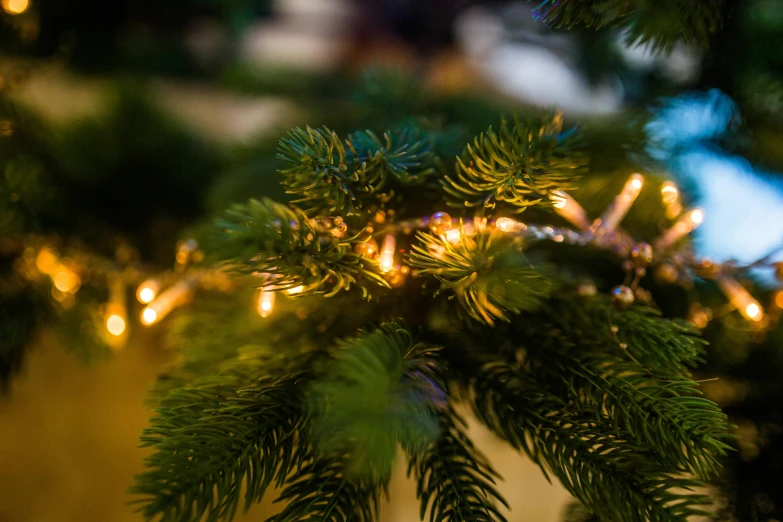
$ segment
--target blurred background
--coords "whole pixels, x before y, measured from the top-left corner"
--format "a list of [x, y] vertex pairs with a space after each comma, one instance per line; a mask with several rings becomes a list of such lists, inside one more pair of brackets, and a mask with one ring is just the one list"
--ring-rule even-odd
[[[42, 297], [15, 284], [14, 238], [33, 233], [54, 244], [75, 245], [108, 257], [165, 269], [174, 264], [175, 244], [232, 202], [263, 195], [284, 199], [276, 174], [275, 148], [279, 137], [294, 125], [329, 126], [341, 133], [363, 127], [380, 132], [403, 113], [461, 125], [467, 139], [498, 121], [500, 113], [555, 105], [585, 130], [592, 172], [579, 197], [594, 216], [613, 198], [630, 170], [644, 170], [679, 182], [685, 203], [702, 206], [708, 218], [695, 237], [698, 253], [722, 261], [752, 262], [780, 245], [783, 239], [783, 198], [779, 174], [783, 169], [783, 0], [726, 0], [723, 26], [711, 37], [709, 49], [680, 43], [664, 54], [645, 44], [629, 44], [620, 29], [551, 30], [535, 19], [534, 6], [521, 1], [427, 0], [2, 0], [0, 23], [0, 150], [4, 163], [0, 193], [0, 372], [5, 391], [0, 396], [0, 522], [140, 521], [127, 492], [146, 452], [136, 442], [154, 407], [145, 398], [157, 375], [176, 359], [176, 316], [171, 328], [145, 329], [134, 322], [127, 346], [117, 351], [99, 341], [89, 304], [103, 291], [83, 280], [80, 291], [57, 291]], [[715, 340], [701, 374], [722, 379], [704, 390], [728, 411], [738, 428], [737, 450], [727, 461], [728, 476], [716, 486], [726, 520], [779, 520], [783, 515], [783, 349], [777, 329], [762, 337], [729, 318], [707, 324], [706, 336]], [[538, 469], [476, 426], [474, 438], [506, 480], [500, 488], [512, 506], [511, 520], [558, 521], [570, 496], [558, 485], [549, 485]], [[399, 468], [382, 514], [384, 522], [418, 520], [414, 487]], [[783, 272], [753, 274], [754, 290], [773, 300]], [[690, 316], [675, 291], [664, 306], [667, 315]], [[260, 520], [272, 507], [263, 503], [239, 520]], [[642, 223], [646, 215], [642, 203], [627, 218]]]

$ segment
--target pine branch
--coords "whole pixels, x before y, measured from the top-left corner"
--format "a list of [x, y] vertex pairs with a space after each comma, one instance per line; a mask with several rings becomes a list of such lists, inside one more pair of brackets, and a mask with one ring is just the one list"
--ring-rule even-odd
[[[636, 306], [626, 309], [618, 309], [609, 297], [597, 296], [587, 299], [575, 299], [554, 298], [546, 302], [545, 308], [536, 320], [519, 322], [521, 329], [536, 328], [539, 332], [544, 323], [573, 339], [578, 339], [584, 349], [614, 353], [624, 350], [629, 356], [654, 374], [669, 376], [687, 376], [690, 369], [703, 362], [706, 342], [698, 336], [698, 331], [690, 324], [678, 319], [662, 319], [658, 311], [646, 307]], [[530, 337], [535, 337], [539, 333], [529, 332]]]
[[351, 459], [346, 465], [346, 473], [351, 477], [388, 480], [397, 443], [410, 447], [427, 446], [438, 434], [438, 422], [432, 408], [446, 399], [443, 385], [433, 372], [435, 365], [432, 348], [413, 343], [410, 334], [395, 323], [386, 323], [373, 331], [342, 343], [335, 354], [334, 359], [326, 368], [321, 379], [314, 384], [312, 406], [315, 442], [318, 449], [328, 454], [342, 447], [349, 447]]
[[527, 262], [522, 253], [522, 243], [518, 237], [500, 232], [484, 230], [469, 239], [463, 234], [460, 242], [454, 245], [444, 238], [427, 233], [419, 233], [408, 257], [411, 266], [420, 270], [420, 275], [432, 275], [441, 283], [440, 291], [453, 292], [467, 313], [475, 319], [491, 325], [498, 319], [508, 321], [507, 311], [515, 314], [536, 309], [544, 298], [548, 296], [552, 287], [552, 282]]
[[304, 212], [294, 207], [289, 207], [265, 198], [232, 206], [216, 224], [218, 234], [212, 249], [213, 254], [227, 269], [246, 274], [258, 272], [272, 276], [263, 284], [279, 290], [303, 286], [301, 295], [320, 294], [331, 296], [342, 290], [348, 290], [353, 283], [359, 283], [363, 293], [367, 293], [366, 282], [388, 287], [386, 281], [376, 272], [376, 263], [354, 252], [352, 247], [358, 240], [354, 238], [342, 240], [330, 234], [320, 235]]
[[[266, 522], [372, 522], [377, 519], [379, 495], [386, 489], [386, 482], [371, 482], [347, 477], [343, 460], [334, 457], [325, 459], [310, 459], [297, 474], [298, 478], [286, 485], [276, 502], [289, 502], [280, 514], [269, 518]], [[351, 459], [346, 454], [344, 459]]]
[[353, 133], [344, 143], [329, 129], [296, 128], [290, 132], [288, 138], [281, 140], [278, 157], [293, 166], [281, 171], [285, 178], [283, 184], [289, 193], [299, 197], [294, 202], [302, 205], [307, 215], [319, 217], [335, 215], [348, 216], [361, 214], [374, 204], [382, 204], [394, 194], [393, 185], [421, 184], [443, 167], [438, 151], [452, 133], [428, 131], [410, 121], [379, 136], [368, 130]]
[[575, 501], [568, 504], [564, 510], [562, 522], [601, 522], [600, 519], [588, 511], [581, 502]]
[[264, 378], [238, 389], [238, 385], [244, 378], [231, 379], [226, 376], [216, 384], [197, 386], [176, 390], [164, 401], [142, 436], [142, 446], [152, 446], [156, 451], [145, 460], [148, 471], [138, 476], [132, 492], [141, 495], [142, 511], [148, 521], [159, 516], [162, 521], [194, 522], [202, 520], [230, 520], [236, 512], [243, 483], [246, 489], [245, 509], [262, 498], [269, 485], [274, 481], [279, 485], [293, 471], [301, 468], [306, 457], [302, 441], [298, 440], [299, 426], [302, 421], [302, 380], [306, 375], [300, 372], [290, 374], [275, 380]]
[[568, 189], [585, 164], [583, 157], [574, 150], [577, 135], [574, 129], [562, 131], [562, 114], [544, 113], [540, 116], [521, 120], [517, 118], [511, 126], [504, 118], [497, 132], [490, 127], [486, 132], [479, 135], [458, 159], [456, 165], [457, 177], [453, 179], [447, 176], [441, 183], [452, 206], [484, 207], [494, 208], [498, 202], [505, 202], [517, 213], [524, 211], [528, 206], [539, 204], [550, 205], [548, 196], [556, 189]]
[[485, 365], [472, 387], [474, 411], [487, 426], [509, 442], [513, 447], [525, 451], [534, 461], [557, 477], [568, 491], [585, 504], [587, 508], [601, 518], [616, 521], [685, 521], [690, 515], [706, 515], [702, 508], [709, 500], [702, 495], [688, 492], [702, 485], [698, 480], [679, 476], [657, 462], [646, 446], [641, 446], [620, 436], [611, 424], [605, 424], [593, 416], [586, 416], [561, 399], [541, 388], [530, 376], [526, 376], [506, 363]]
[[424, 451], [406, 447], [410, 460], [407, 475], [414, 475], [417, 481], [417, 495], [421, 501], [420, 518], [424, 520], [426, 512], [430, 508], [430, 522], [505, 522], [505, 518], [498, 510], [495, 504], [499, 503], [508, 508], [507, 504], [495, 487], [495, 480], [499, 477], [482, 455], [477, 451], [464, 431], [465, 423], [452, 409], [441, 409], [439, 416], [441, 428], [441, 433], [437, 441]]
[[722, 24], [722, 0], [659, 0], [652, 2], [641, 0], [535, 0], [539, 2], [535, 10], [535, 18], [555, 28], [571, 28], [576, 25], [599, 28], [606, 27], [623, 28], [626, 32], [626, 39], [630, 44], [639, 43], [649, 43], [653, 48], [669, 51], [678, 43], [695, 44], [706, 47], [711, 36]]

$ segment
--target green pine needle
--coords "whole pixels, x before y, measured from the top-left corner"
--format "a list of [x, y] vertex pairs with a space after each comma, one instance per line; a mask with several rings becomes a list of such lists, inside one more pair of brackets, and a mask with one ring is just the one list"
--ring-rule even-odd
[[552, 282], [527, 262], [522, 253], [522, 241], [517, 237], [502, 232], [483, 230], [468, 239], [463, 232], [460, 242], [453, 245], [444, 238], [428, 233], [419, 233], [408, 257], [412, 267], [419, 269], [421, 275], [433, 275], [441, 284], [440, 291], [451, 291], [469, 315], [475, 319], [491, 325], [498, 319], [508, 321], [507, 311], [516, 314], [525, 311], [535, 310], [552, 289]]
[[502, 119], [498, 132], [491, 128], [477, 137], [474, 141], [457, 160], [455, 179], [447, 176], [441, 183], [451, 206], [484, 207], [493, 208], [500, 202], [506, 203], [513, 212], [522, 212], [529, 206], [539, 204], [550, 205], [548, 196], [555, 190], [571, 188], [574, 180], [581, 172], [585, 164], [584, 158], [574, 150], [577, 136], [574, 129], [562, 131], [562, 115], [555, 113], [544, 113], [539, 116], [521, 120], [517, 118], [512, 125]]
[[474, 447], [464, 430], [465, 423], [451, 408], [441, 410], [439, 417], [442, 431], [437, 440], [425, 451], [408, 448], [410, 459], [408, 473], [417, 479], [417, 495], [421, 501], [420, 517], [423, 521], [429, 509], [429, 522], [506, 522], [505, 517], [498, 511], [497, 504], [509, 507], [495, 487], [495, 482], [498, 476], [485, 459]]
[[377, 270], [377, 263], [353, 252], [353, 245], [358, 241], [354, 238], [340, 239], [331, 234], [319, 234], [307, 216], [295, 207], [289, 207], [265, 198], [232, 206], [216, 224], [218, 234], [211, 254], [226, 268], [244, 274], [260, 273], [270, 276], [258, 284], [280, 290], [303, 286], [304, 290], [300, 295], [319, 294], [331, 296], [342, 290], [348, 290], [352, 284], [358, 283], [366, 295], [368, 284], [388, 286]]
[[319, 449], [328, 454], [336, 448], [347, 446], [352, 450], [347, 472], [352, 477], [380, 477], [386, 481], [390, 476], [393, 457], [398, 443], [408, 447], [426, 446], [438, 435], [438, 422], [433, 412], [433, 405], [442, 401], [445, 396], [442, 385], [434, 374], [433, 349], [413, 343], [410, 334], [395, 323], [387, 323], [372, 332], [342, 343], [334, 355], [334, 360], [326, 367], [322, 378], [314, 383], [312, 405], [315, 440]]

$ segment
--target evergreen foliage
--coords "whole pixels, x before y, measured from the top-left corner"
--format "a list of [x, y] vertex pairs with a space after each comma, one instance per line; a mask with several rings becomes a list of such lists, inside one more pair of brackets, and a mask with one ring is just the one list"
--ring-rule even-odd
[[[329, 130], [297, 130], [282, 142], [281, 151], [289, 166], [283, 173], [289, 190], [295, 187], [304, 209], [263, 199], [234, 206], [217, 222], [210, 252], [219, 263], [272, 292], [303, 286], [302, 294], [330, 300], [296, 311], [325, 334], [318, 340], [296, 328], [283, 332], [242, 327], [235, 342], [271, 334], [267, 346], [241, 353], [228, 348], [224, 357], [201, 356], [219, 367], [218, 373], [190, 358], [174, 373], [167, 395], [143, 441], [155, 450], [137, 484], [146, 517], [180, 521], [231, 519], [245, 487], [245, 508], [275, 485], [284, 508], [269, 520], [376, 520], [379, 500], [386, 489], [397, 448], [401, 447], [417, 485], [422, 517], [432, 521], [504, 521], [503, 500], [495, 488], [497, 475], [473, 446], [456, 411], [460, 405], [471, 407], [480, 421], [558, 480], [597, 518], [615, 521], [679, 521], [708, 512], [708, 499], [697, 491], [716, 473], [726, 446], [726, 419], [715, 404], [701, 397], [689, 370], [702, 359], [704, 344], [692, 328], [641, 306], [622, 309], [601, 296], [575, 298], [574, 280], [554, 262], [542, 263], [547, 244], [527, 245], [520, 235], [502, 232], [476, 217], [471, 235], [461, 221], [459, 242], [432, 233], [398, 234], [397, 257], [417, 272], [402, 288], [391, 288], [377, 261], [353, 248], [370, 238], [381, 240], [397, 222], [422, 218], [407, 201], [427, 202], [421, 187], [454, 204], [456, 193], [476, 195], [462, 207], [501, 203], [512, 212], [534, 206], [549, 207], [548, 194], [568, 186], [585, 162], [557, 117], [549, 112], [482, 134], [450, 171], [439, 146], [438, 133], [391, 131], [382, 138], [371, 132], [355, 133], [344, 144]], [[351, 286], [376, 287], [371, 300], [357, 310]], [[416, 188], [379, 199], [374, 196], [407, 183]], [[348, 214], [346, 229], [337, 234], [327, 225]], [[384, 210], [384, 227], [369, 226], [379, 210]], [[398, 313], [402, 318], [365, 331], [367, 323], [393, 320]], [[271, 342], [282, 347], [271, 356]], [[293, 324], [265, 319], [286, 328]]]
[[562, 28], [570, 28], [576, 25], [599, 28], [604, 27], [617, 27], [626, 31], [626, 38], [629, 43], [648, 43], [657, 49], [671, 50], [678, 43], [695, 44], [707, 47], [711, 36], [721, 27], [723, 0], [661, 0], [654, 2], [648, 2], [644, 0], [536, 0], [539, 2], [535, 10], [535, 17], [553, 27]]
[[572, 188], [572, 182], [584, 165], [584, 159], [574, 147], [578, 143], [575, 129], [563, 130], [562, 114], [556, 113], [545, 113], [536, 117], [531, 117], [523, 121], [517, 118], [512, 125], [502, 119], [498, 132], [490, 128], [467, 146], [462, 156], [457, 159], [456, 178], [447, 176], [441, 181], [444, 191], [451, 198], [449, 202], [452, 206], [484, 207], [493, 208], [501, 201], [512, 207], [514, 212], [521, 212], [530, 206], [544, 202], [553, 190]]

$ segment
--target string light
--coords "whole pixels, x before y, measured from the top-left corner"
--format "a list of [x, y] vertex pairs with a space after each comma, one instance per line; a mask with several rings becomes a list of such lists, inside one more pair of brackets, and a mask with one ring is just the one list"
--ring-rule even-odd
[[556, 190], [551, 193], [550, 199], [556, 212], [562, 217], [579, 229], [586, 232], [590, 227], [590, 223], [588, 219], [587, 214], [583, 207], [564, 191]]
[[393, 234], [387, 234], [385, 237], [379, 260], [379, 267], [381, 272], [384, 273], [388, 272], [393, 269], [394, 263], [394, 252], [396, 244], [396, 240]]
[[143, 304], [148, 304], [154, 300], [160, 288], [160, 283], [154, 279], [146, 279], [137, 289], [136, 296], [138, 301]]
[[261, 289], [259, 295], [257, 306], [257, 311], [260, 316], [265, 318], [269, 316], [273, 310], [275, 298], [275, 292]]
[[461, 239], [461, 233], [458, 228], [454, 228], [447, 231], [445, 235], [446, 239], [449, 243], [454, 244], [459, 243]]
[[36, 267], [41, 273], [48, 275], [52, 274], [59, 262], [59, 258], [55, 251], [48, 247], [43, 247], [38, 254], [35, 261]]
[[746, 319], [755, 322], [761, 321], [763, 317], [763, 312], [761, 306], [743, 286], [737, 281], [733, 277], [724, 275], [720, 277], [716, 280], [718, 285], [730, 301]]
[[185, 303], [191, 298], [195, 281], [193, 278], [183, 278], [156, 297], [148, 306], [143, 309], [141, 316], [142, 323], [149, 326], [158, 322], [162, 319], [175, 308]]
[[288, 295], [296, 295], [302, 293], [304, 289], [304, 285], [300, 285], [295, 287], [294, 287], [287, 290]]
[[681, 238], [690, 233], [702, 223], [704, 219], [704, 214], [703, 210], [698, 208], [690, 211], [684, 215], [667, 231], [655, 242], [654, 247], [657, 252], [663, 252], [667, 250]]
[[113, 275], [109, 281], [109, 301], [106, 306], [105, 319], [105, 325], [108, 332], [114, 338], [110, 338], [110, 342], [112, 346], [118, 349], [123, 347], [125, 343], [125, 338], [123, 335], [126, 330], [126, 319], [127, 315], [126, 302], [126, 292], [125, 283], [119, 275]]
[[528, 228], [523, 224], [513, 219], [505, 217], [497, 219], [495, 223], [495, 227], [499, 230], [503, 232], [517, 232]]
[[29, 0], [3, 0], [2, 3], [3, 9], [9, 14], [16, 15], [24, 13], [28, 9], [29, 5]]
[[626, 215], [629, 210], [641, 191], [644, 184], [644, 178], [639, 174], [632, 174], [626, 182], [621, 192], [615, 198], [613, 202], [596, 222], [594, 226], [594, 232], [597, 234], [602, 234], [613, 231]]
[[779, 291], [778, 291], [775, 297], [775, 303], [777, 307], [783, 309], [783, 290]]
[[664, 181], [661, 187], [661, 191], [662, 201], [664, 205], [667, 218], [673, 219], [680, 215], [682, 211], [682, 206], [679, 200], [680, 196], [679, 190], [674, 182], [670, 181]]

